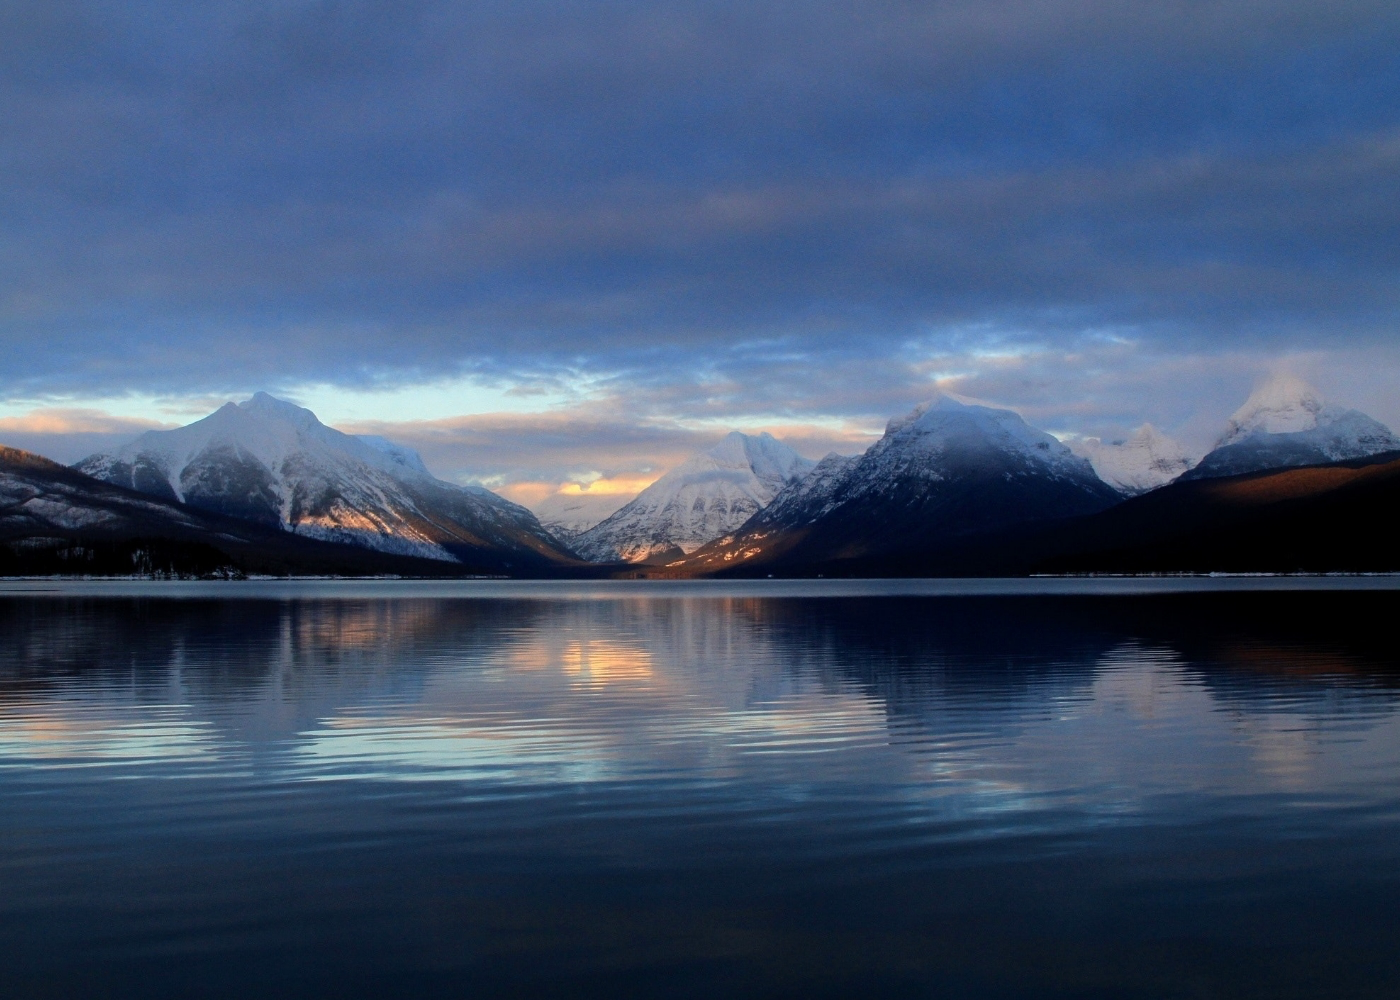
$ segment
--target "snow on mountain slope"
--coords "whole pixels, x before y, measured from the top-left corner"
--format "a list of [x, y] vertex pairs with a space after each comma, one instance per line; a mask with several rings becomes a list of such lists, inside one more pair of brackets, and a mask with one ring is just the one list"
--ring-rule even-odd
[[388, 457], [401, 474], [405, 471], [431, 477], [430, 473], [419, 454], [414, 450], [377, 435], [356, 435], [355, 437], [373, 449]]
[[529, 560], [567, 558], [530, 512], [480, 487], [462, 487], [433, 478], [415, 452], [379, 438], [360, 438], [326, 427], [308, 410], [261, 392], [248, 401], [227, 404], [204, 419], [171, 431], [151, 431], [114, 453], [91, 456], [74, 467], [90, 476], [160, 497], [324, 540], [355, 544], [391, 553], [454, 561], [463, 553], [497, 549]]
[[[820, 518], [842, 503], [842, 491], [851, 472], [859, 460], [859, 456], [846, 456], [830, 453], [817, 463], [804, 477], [785, 488], [765, 507], [743, 524], [737, 532], [720, 537], [692, 554], [697, 564], [710, 568], [717, 568], [758, 555], [778, 536], [787, 530], [801, 527]], [[685, 566], [689, 558], [672, 560], [669, 566]]]
[[671, 565], [702, 571], [752, 564], [808, 565], [836, 560], [902, 555], [958, 537], [1040, 519], [1071, 516], [1103, 510], [1121, 497], [1094, 473], [1092, 466], [1050, 435], [1033, 428], [1012, 411], [966, 404], [944, 396], [888, 423], [885, 436], [858, 458], [827, 457], [807, 478], [790, 487], [738, 531]]
[[802, 517], [820, 516], [837, 506], [839, 491], [861, 456], [844, 456], [831, 452], [813, 467], [807, 475], [778, 494], [762, 513], [763, 521], [776, 524], [789, 523], [800, 510]]
[[544, 527], [560, 539], [568, 543], [573, 543], [577, 537], [595, 526], [617, 511], [632, 499], [632, 495], [611, 493], [558, 493], [550, 495], [534, 505], [532, 509]]
[[144, 530], [155, 535], [152, 525], [196, 534], [206, 528], [197, 512], [114, 489], [111, 485], [93, 480], [32, 453], [0, 446], [0, 537], [42, 536], [46, 532]]
[[712, 540], [735, 530], [772, 500], [783, 488], [803, 477], [814, 464], [765, 432], [755, 437], [733, 432], [712, 449], [695, 456], [663, 476], [625, 506], [577, 538], [573, 548], [586, 558], [601, 562], [620, 560], [638, 562], [678, 552], [689, 553]]
[[1256, 433], [1279, 434], [1302, 432], [1316, 428], [1327, 407], [1317, 390], [1297, 377], [1284, 373], [1279, 373], [1257, 387], [1243, 405], [1231, 417], [1217, 447], [1228, 446]]
[[1145, 423], [1124, 441], [1106, 443], [1097, 438], [1087, 438], [1073, 443], [1072, 449], [1090, 461], [1099, 477], [1125, 495], [1139, 495], [1171, 482], [1191, 468], [1192, 459], [1178, 442], [1162, 433], [1149, 423]]
[[1400, 450], [1400, 440], [1389, 428], [1359, 411], [1328, 405], [1313, 387], [1291, 375], [1278, 375], [1256, 389], [1230, 420], [1216, 447], [1182, 478], [1199, 479], [1354, 459]]

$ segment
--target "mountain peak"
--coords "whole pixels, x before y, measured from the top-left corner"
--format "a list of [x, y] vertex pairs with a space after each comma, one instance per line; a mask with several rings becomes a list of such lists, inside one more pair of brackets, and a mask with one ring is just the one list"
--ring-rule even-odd
[[967, 411], [973, 407], [945, 394], [940, 392], [928, 400], [915, 406], [913, 410], [901, 417], [890, 418], [886, 426], [886, 435], [892, 434], [907, 427], [936, 420], [939, 415], [952, 412]]
[[677, 550], [687, 552], [736, 529], [788, 485], [805, 475], [814, 464], [765, 431], [754, 436], [733, 430], [714, 446], [695, 455], [668, 472], [622, 508], [578, 537], [575, 548], [587, 558], [604, 561], [620, 558], [629, 561], [642, 561]]
[[1312, 385], [1289, 373], [1279, 372], [1257, 386], [1245, 402], [1231, 417], [1224, 435], [1219, 444], [1226, 445], [1255, 433], [1294, 433], [1315, 429], [1328, 410], [1322, 396]]
[[447, 561], [484, 558], [555, 560], [563, 555], [529, 512], [479, 487], [463, 487], [434, 479], [416, 452], [381, 438], [353, 436], [322, 424], [312, 411], [261, 391], [242, 403], [224, 405], [208, 416], [178, 429], [149, 431], [113, 453], [93, 455], [75, 467], [96, 478], [168, 500], [325, 541], [344, 542], [394, 553]]
[[1122, 493], [1132, 495], [1147, 492], [1174, 480], [1191, 468], [1192, 460], [1181, 445], [1149, 423], [1144, 423], [1125, 439], [1106, 443], [1098, 438], [1080, 439], [1075, 445], [1076, 452], [1089, 459], [1099, 477]]
[[693, 559], [692, 565], [747, 573], [761, 565], [859, 565], [862, 559], [906, 559], [910, 553], [959, 545], [975, 535], [1041, 520], [1073, 517], [1105, 509], [1122, 497], [1097, 476], [1090, 464], [1051, 435], [1032, 427], [1016, 412], [962, 401], [942, 394], [889, 422], [885, 436], [858, 457], [827, 456], [805, 478], [789, 486], [737, 532], [720, 538]]
[[249, 399], [237, 404], [238, 408], [244, 412], [289, 422], [302, 426], [315, 426], [321, 423], [312, 411], [286, 400], [281, 399], [263, 391], [258, 391]]
[[891, 420], [881, 441], [872, 447], [871, 455], [889, 451], [917, 453], [931, 456], [1017, 454], [1039, 466], [1079, 476], [1087, 472], [1087, 464], [1055, 437], [1031, 426], [1014, 410], [963, 402], [945, 394], [940, 394], [903, 417]]
[[1241, 408], [1232, 416], [1216, 448], [1182, 478], [1198, 479], [1363, 458], [1400, 449], [1400, 440], [1385, 426], [1359, 411], [1326, 404], [1318, 390], [1294, 376], [1280, 372], [1256, 388]]

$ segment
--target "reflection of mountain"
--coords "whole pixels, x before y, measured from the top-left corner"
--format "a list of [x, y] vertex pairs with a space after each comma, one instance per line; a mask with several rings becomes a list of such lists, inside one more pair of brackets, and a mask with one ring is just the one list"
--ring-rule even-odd
[[53, 599], [0, 600], [0, 708], [8, 743], [50, 740], [46, 754], [104, 743], [110, 756], [153, 750], [173, 726], [211, 754], [259, 755], [269, 766], [344, 774], [434, 771], [438, 776], [550, 783], [640, 774], [799, 774], [803, 766], [791, 753], [843, 749], [828, 761], [822, 780], [885, 776], [909, 765], [890, 747], [915, 744], [967, 780], [966, 767], [1024, 768], [1023, 741], [1058, 747], [1072, 732], [1051, 725], [1060, 716], [1086, 718], [1136, 684], [1171, 687], [1190, 726], [1210, 728], [1215, 703], [1266, 716], [1282, 706], [1335, 706], [1339, 697], [1361, 699], [1374, 711], [1392, 712], [1400, 677], [1387, 626], [1394, 598], [1383, 592], [1128, 597], [772, 599], [735, 597], [590, 599], [209, 601]]
[[904, 702], [922, 702], [930, 697], [973, 697], [982, 702], [1056, 695], [1085, 685], [1097, 658], [1117, 640], [1111, 625], [1085, 605], [1063, 599], [973, 597], [936, 599], [879, 597], [828, 601], [755, 599], [742, 602], [744, 614], [761, 627], [762, 634], [795, 662], [825, 672], [830, 680], [856, 681], [896, 709]]
[[1120, 626], [1143, 642], [1173, 649], [1190, 672], [1202, 678], [1216, 696], [1245, 707], [1267, 701], [1277, 705], [1280, 694], [1308, 701], [1335, 697], [1339, 692], [1363, 690], [1388, 692], [1386, 703], [1400, 696], [1400, 654], [1396, 653], [1392, 623], [1397, 595], [1386, 591], [1319, 592], [1300, 591], [1276, 593], [1232, 593], [1165, 596], [1144, 602], [1124, 601]]
[[466, 658], [499, 648], [504, 628], [528, 628], [534, 621], [534, 605], [518, 604], [507, 617], [478, 602], [412, 601], [110, 600], [0, 600], [0, 630], [8, 639], [0, 648], [0, 705], [78, 699], [127, 707], [179, 703], [241, 742], [288, 737], [340, 706], [373, 697], [418, 697], [431, 670], [440, 668], [446, 653]]
[[895, 716], [954, 705], [987, 707], [1002, 702], [1051, 703], [1085, 697], [1106, 655], [1113, 650], [1143, 650], [1183, 665], [1230, 699], [1261, 702], [1277, 693], [1279, 685], [1323, 699], [1340, 688], [1400, 689], [1400, 656], [1393, 647], [1394, 594], [1382, 591], [1353, 592], [1215, 593], [1106, 598], [1101, 596], [1048, 597], [882, 598], [830, 601], [753, 599], [738, 607], [791, 662], [817, 672], [832, 687], [853, 682], [885, 703]]

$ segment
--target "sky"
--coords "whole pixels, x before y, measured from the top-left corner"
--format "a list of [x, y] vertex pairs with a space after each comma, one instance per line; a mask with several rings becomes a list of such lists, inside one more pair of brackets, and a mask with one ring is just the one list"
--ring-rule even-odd
[[0, 3], [0, 441], [71, 461], [151, 427], [179, 425], [260, 389], [300, 401], [343, 430], [381, 433], [419, 448], [435, 473], [534, 500], [568, 482], [631, 490], [732, 428], [773, 431], [810, 456], [863, 449], [892, 417], [941, 391], [1014, 409], [1054, 434], [1120, 437], [1147, 420], [1202, 452], [1258, 380], [1281, 368], [1311, 379], [1329, 399], [1400, 425], [1400, 6], [1390, 2], [1012, 0], [811, 2], [471, 2], [26, 2]]

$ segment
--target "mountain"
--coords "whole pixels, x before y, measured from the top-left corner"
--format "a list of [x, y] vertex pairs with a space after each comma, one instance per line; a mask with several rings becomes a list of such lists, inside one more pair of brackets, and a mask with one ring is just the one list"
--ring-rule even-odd
[[814, 464], [765, 432], [755, 437], [733, 431], [713, 448], [695, 456], [663, 476], [626, 505], [578, 537], [572, 545], [581, 556], [597, 562], [622, 561], [639, 562], [678, 557], [738, 528], [784, 489], [802, 478]]
[[1146, 422], [1126, 440], [1106, 443], [1097, 438], [1083, 439], [1075, 444], [1073, 450], [1089, 460], [1100, 478], [1123, 494], [1129, 496], [1142, 494], [1175, 480], [1191, 468], [1193, 462], [1182, 446]]
[[1256, 389], [1230, 420], [1215, 448], [1182, 478], [1190, 480], [1236, 475], [1262, 470], [1313, 465], [1360, 458], [1400, 449], [1400, 439], [1381, 423], [1358, 411], [1326, 405], [1319, 393], [1308, 384], [1290, 375], [1277, 375]]
[[380, 438], [351, 436], [323, 425], [311, 411], [261, 392], [243, 403], [229, 403], [207, 417], [176, 430], [148, 432], [115, 453], [90, 456], [73, 468], [99, 479], [169, 501], [324, 541], [357, 545], [396, 555], [475, 564], [490, 560], [505, 571], [528, 570], [571, 560], [531, 512], [480, 487], [455, 485], [433, 478], [415, 452]]
[[476, 567], [386, 554], [367, 549], [306, 538], [255, 522], [212, 513], [108, 483], [27, 452], [0, 446], [0, 575], [163, 575], [226, 576], [254, 573], [284, 575], [292, 573], [349, 575], [392, 574], [425, 576], [496, 571], [492, 563]]
[[613, 493], [593, 493], [585, 491], [578, 493], [555, 493], [536, 503], [532, 509], [543, 526], [557, 538], [570, 545], [583, 533], [601, 522], [625, 505], [632, 497]]
[[1183, 479], [1099, 514], [1058, 525], [1035, 536], [1003, 539], [999, 551], [978, 554], [983, 564], [1017, 572], [1400, 572], [1400, 518], [1400, 451], [1340, 462], [1202, 479]]
[[819, 566], [837, 569], [856, 561], [933, 550], [1022, 523], [1092, 513], [1116, 504], [1122, 497], [1094, 473], [1092, 466], [1051, 436], [1031, 427], [1013, 411], [965, 404], [944, 396], [889, 423], [882, 439], [856, 459], [828, 456], [807, 478], [788, 488], [739, 530], [670, 565], [678, 572], [805, 571]]

